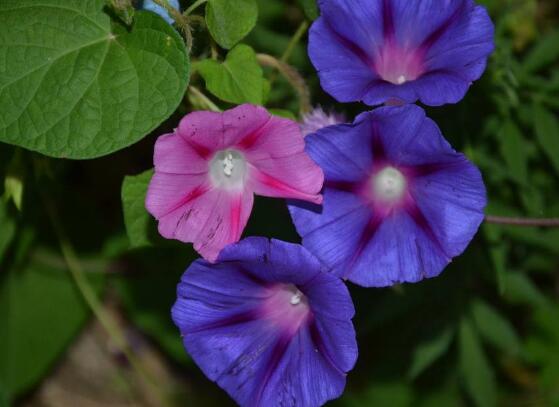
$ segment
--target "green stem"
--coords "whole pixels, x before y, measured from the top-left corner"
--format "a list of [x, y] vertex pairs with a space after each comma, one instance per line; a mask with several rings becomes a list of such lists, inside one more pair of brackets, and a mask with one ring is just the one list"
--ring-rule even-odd
[[207, 2], [207, 0], [198, 0], [185, 10], [184, 15], [186, 16], [190, 15], [193, 11], [201, 5]]
[[485, 220], [489, 223], [495, 224], [510, 225], [514, 226], [539, 227], [559, 227], [559, 218], [530, 218], [508, 217], [494, 216], [488, 215]]
[[193, 39], [191, 30], [190, 26], [188, 22], [188, 18], [173, 7], [169, 4], [168, 0], [154, 0], [155, 3], [166, 9], [177, 25], [183, 33], [186, 41], [186, 45], [189, 52], [192, 48], [193, 43]]
[[138, 373], [150, 390], [150, 394], [157, 398], [160, 405], [168, 405], [166, 398], [155, 381], [148, 373], [130, 348], [127, 342], [124, 334], [119, 326], [103, 308], [103, 306], [91, 285], [70, 241], [67, 237], [61, 225], [57, 210], [51, 198], [41, 189], [41, 194], [51, 221], [52, 226], [59, 241], [59, 245], [64, 259], [72, 277], [76, 285], [84, 300], [103, 327], [113, 342], [125, 356], [134, 370]]
[[281, 61], [270, 55], [266, 54], [257, 54], [257, 60], [261, 65], [275, 68], [282, 74], [297, 93], [299, 98], [300, 113], [303, 115], [311, 111], [312, 107], [310, 97], [310, 92], [304, 79], [296, 69], [286, 63]]
[[202, 101], [208, 109], [214, 112], [222, 112], [222, 110], [216, 105], [203, 93], [196, 87], [191, 85], [190, 87], [189, 85], [188, 91], [195, 97]]
[[281, 62], [287, 63], [292, 53], [304, 34], [305, 34], [310, 24], [306, 21], [303, 21], [300, 25], [288, 44], [286, 49], [280, 59]]

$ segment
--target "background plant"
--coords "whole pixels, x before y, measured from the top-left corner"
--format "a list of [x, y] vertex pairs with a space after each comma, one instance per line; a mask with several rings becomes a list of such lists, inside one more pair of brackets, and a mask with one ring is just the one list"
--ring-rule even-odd
[[[196, 256], [190, 247], [160, 239], [143, 203], [152, 165], [153, 142], [158, 135], [173, 129], [184, 114], [196, 109], [223, 110], [244, 102], [264, 105], [276, 114], [298, 119], [316, 104], [354, 116], [366, 106], [337, 104], [320, 90], [318, 79], [306, 55], [306, 30], [318, 11], [313, 1], [251, 0], [214, 0], [181, 2], [184, 13], [170, 12], [176, 23], [174, 29], [156, 15], [135, 11], [127, 0], [5, 0], [0, 5], [0, 230], [0, 404], [44, 402], [45, 390], [57, 384], [74, 348], [85, 340], [81, 332], [100, 341], [110, 363], [103, 372], [109, 384], [105, 392], [117, 400], [150, 405], [211, 405], [232, 403], [205, 379], [185, 354], [169, 315], [179, 276]], [[331, 404], [393, 406], [519, 405], [550, 406], [559, 405], [559, 229], [486, 224], [467, 251], [437, 279], [386, 289], [350, 288], [358, 309], [356, 321], [361, 356], [342, 398]], [[559, 217], [559, 54], [558, 7], [553, 0], [484, 0], [497, 27], [497, 49], [482, 80], [476, 83], [461, 104], [427, 110], [456, 148], [463, 150], [482, 169], [489, 193], [489, 215]], [[293, 242], [299, 241], [283, 203], [259, 197], [245, 235], [271, 236]], [[81, 389], [70, 380], [70, 390], [78, 395]], [[84, 355], [76, 363], [88, 366]]]

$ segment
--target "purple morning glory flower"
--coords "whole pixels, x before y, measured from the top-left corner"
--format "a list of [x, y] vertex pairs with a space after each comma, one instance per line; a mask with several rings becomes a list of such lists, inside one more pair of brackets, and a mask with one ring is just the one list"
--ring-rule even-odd
[[394, 99], [410, 103], [420, 100], [425, 104], [434, 106], [458, 102], [463, 98], [473, 81], [479, 79], [485, 69], [487, 60], [494, 48], [494, 27], [485, 9], [469, 0], [320, 0], [321, 17], [311, 27], [309, 42], [309, 55], [318, 72], [322, 87], [340, 102], [362, 101], [369, 105], [378, 105]]
[[320, 262], [301, 246], [264, 238], [249, 238], [223, 249], [216, 264], [201, 260], [194, 262], [184, 274], [178, 288], [178, 298], [172, 310], [173, 320], [180, 330], [186, 350], [206, 375], [224, 389], [242, 406], [318, 406], [341, 395], [345, 386], [347, 372], [353, 368], [357, 355], [355, 333], [351, 320], [354, 314], [354, 308], [348, 291], [343, 282], [331, 274], [323, 271]]
[[483, 211], [486, 204], [486, 192], [480, 172], [465, 156], [454, 151], [442, 135], [436, 124], [425, 116], [424, 110], [414, 104], [398, 107], [383, 107], [360, 115], [353, 124], [339, 125], [324, 128], [306, 138], [308, 154], [322, 167], [325, 174], [323, 206], [291, 204], [290, 209], [296, 228], [303, 239], [303, 244], [337, 275], [360, 285], [381, 287], [403, 282], [416, 282], [422, 279], [437, 276], [452, 259], [463, 252], [477, 231], [484, 217]]

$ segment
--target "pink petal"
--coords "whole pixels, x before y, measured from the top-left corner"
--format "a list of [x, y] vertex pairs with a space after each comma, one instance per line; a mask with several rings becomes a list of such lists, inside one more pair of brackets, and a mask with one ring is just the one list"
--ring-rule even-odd
[[189, 144], [191, 148], [197, 152], [200, 157], [207, 159], [211, 158], [214, 152], [227, 147], [224, 143], [224, 132], [223, 115], [220, 113], [205, 111], [197, 111], [189, 114], [182, 119], [176, 132]]
[[235, 145], [239, 147], [243, 150], [248, 146], [252, 145], [253, 141], [259, 138], [264, 128], [272, 118], [265, 108], [248, 104], [244, 104], [223, 113], [224, 135], [224, 142], [229, 146]]
[[257, 166], [250, 165], [250, 171], [248, 183], [248, 187], [258, 195], [272, 197], [298, 199], [312, 202], [318, 204], [322, 204], [322, 195], [319, 193], [322, 188], [324, 177], [322, 170], [304, 153], [299, 154], [274, 160], [260, 161]]
[[208, 191], [210, 187], [206, 182], [207, 174], [177, 174], [161, 172], [155, 172], [149, 185], [146, 200], [146, 208], [155, 218], [159, 219], [165, 216], [188, 203], [196, 199]]
[[248, 220], [253, 204], [253, 193], [228, 192], [216, 189], [212, 189], [194, 199], [189, 200], [179, 207], [159, 219], [159, 231], [164, 237], [176, 239], [181, 241], [194, 243], [194, 248], [208, 261], [215, 261], [222, 248], [239, 240]]
[[179, 174], [200, 174], [208, 172], [208, 161], [202, 158], [194, 148], [183, 138], [176, 134], [167, 134], [158, 138], [155, 145], [154, 160], [154, 164], [156, 172], [161, 172]]

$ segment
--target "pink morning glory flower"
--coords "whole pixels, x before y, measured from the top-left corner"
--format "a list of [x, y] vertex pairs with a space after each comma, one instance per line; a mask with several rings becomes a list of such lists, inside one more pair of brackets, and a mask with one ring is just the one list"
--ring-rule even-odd
[[204, 111], [194, 112], [184, 117], [174, 133], [161, 136], [156, 141], [154, 159], [155, 173], [150, 183], [146, 199], [146, 208], [159, 222], [159, 232], [166, 238], [193, 243], [196, 251], [209, 261], [214, 261], [223, 247], [239, 240], [248, 220], [253, 204], [254, 194], [270, 197], [289, 198], [308, 201], [319, 204], [323, 201], [320, 192], [323, 182], [323, 171], [305, 154], [303, 137], [296, 122], [270, 115], [264, 108], [246, 104], [221, 113]]

